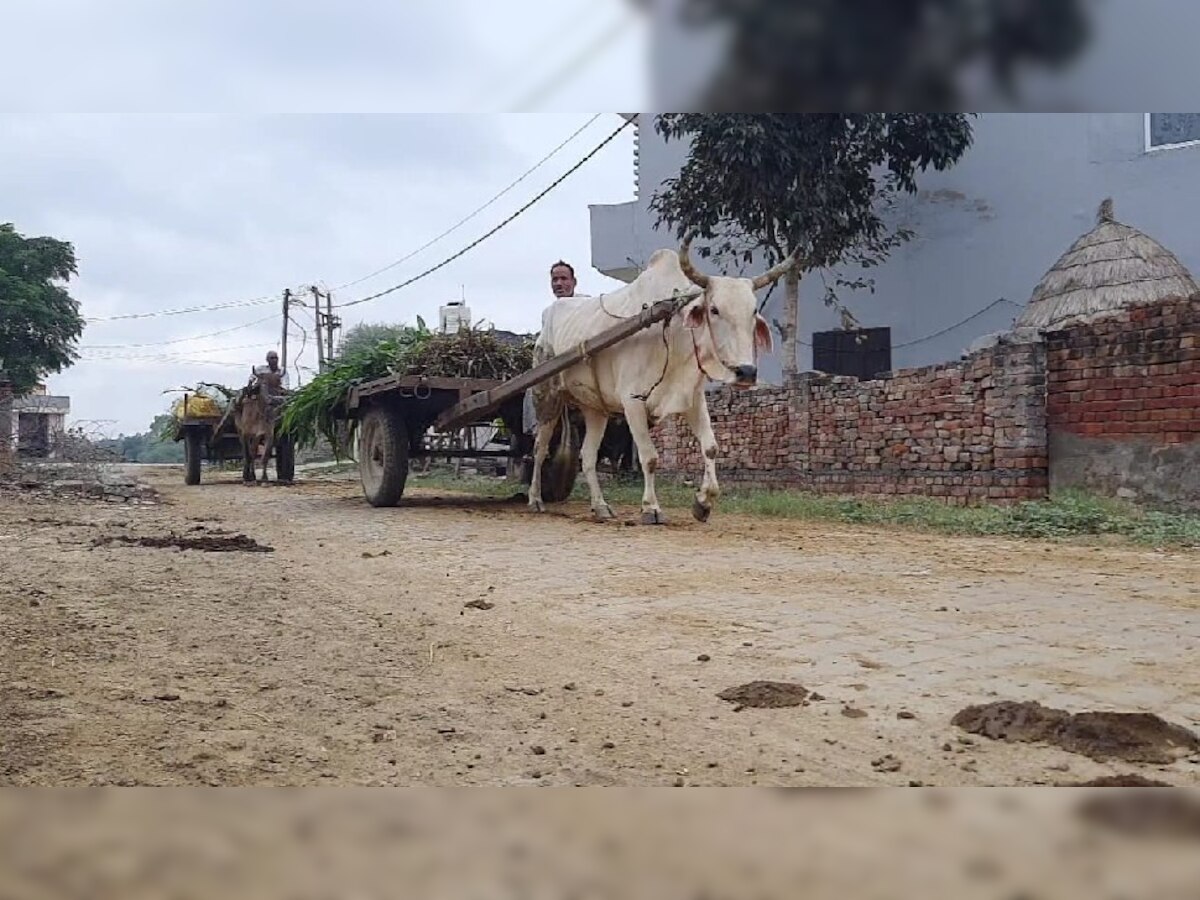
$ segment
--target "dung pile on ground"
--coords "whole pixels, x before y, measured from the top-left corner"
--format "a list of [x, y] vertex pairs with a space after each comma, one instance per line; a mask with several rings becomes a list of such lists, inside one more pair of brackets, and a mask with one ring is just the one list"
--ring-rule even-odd
[[1150, 779], [1133, 773], [1103, 776], [1084, 782], [1062, 783], [1058, 786], [1081, 787], [1150, 787], [1156, 788], [1172, 787], [1172, 785], [1158, 780]]
[[159, 549], [172, 548], [183, 550], [196, 550], [204, 552], [244, 552], [265, 553], [274, 552], [274, 548], [260, 543], [245, 534], [227, 535], [185, 536], [173, 535], [162, 537], [133, 537], [125, 535], [109, 535], [95, 539], [92, 544], [92, 548], [116, 544], [136, 546]]
[[801, 685], [794, 683], [767, 681], [760, 680], [727, 689], [717, 694], [719, 698], [738, 705], [739, 709], [744, 707], [759, 708], [781, 708], [807, 705], [808, 701], [817, 697]]
[[1141, 763], [1166, 764], [1200, 749], [1200, 737], [1183, 727], [1166, 722], [1156, 715], [1147, 713], [1088, 712], [1074, 714], [1033, 702], [1000, 701], [967, 707], [954, 716], [952, 723], [968, 732], [1007, 742], [1043, 742], [1101, 761], [1116, 759]]
[[1077, 808], [1077, 813], [1088, 822], [1123, 832], [1131, 836], [1161, 838], [1186, 838], [1194, 840], [1200, 837], [1200, 803], [1190, 791], [1149, 791], [1135, 790], [1112, 793], [1106, 792], [1087, 797]]

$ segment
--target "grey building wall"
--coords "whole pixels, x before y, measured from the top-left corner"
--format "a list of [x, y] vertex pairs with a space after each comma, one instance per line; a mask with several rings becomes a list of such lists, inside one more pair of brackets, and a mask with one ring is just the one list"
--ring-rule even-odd
[[[875, 292], [844, 292], [840, 298], [865, 327], [886, 326], [892, 329], [893, 368], [919, 366], [957, 358], [976, 337], [1007, 329], [1045, 272], [1076, 238], [1092, 227], [1100, 200], [1113, 196], [1117, 218], [1146, 232], [1175, 252], [1187, 267], [1200, 274], [1200, 144], [1147, 151], [1145, 114], [997, 113], [974, 119], [975, 142], [957, 166], [945, 173], [930, 172], [919, 178], [920, 194], [900, 201], [890, 217], [915, 232], [914, 240], [869, 274], [875, 279]], [[675, 245], [669, 234], [656, 232], [647, 204], [659, 185], [678, 171], [688, 149], [677, 141], [667, 145], [655, 134], [650, 113], [641, 115], [638, 143], [638, 198], [628, 204], [592, 207], [593, 266], [613, 276], [629, 280], [656, 248]], [[811, 333], [838, 327], [838, 315], [822, 303], [822, 277], [832, 282], [832, 273], [810, 273], [801, 285], [799, 368], [812, 367]], [[777, 356], [761, 365], [763, 379], [778, 380], [782, 365]], [[779, 287], [767, 310], [768, 318], [778, 315]]]

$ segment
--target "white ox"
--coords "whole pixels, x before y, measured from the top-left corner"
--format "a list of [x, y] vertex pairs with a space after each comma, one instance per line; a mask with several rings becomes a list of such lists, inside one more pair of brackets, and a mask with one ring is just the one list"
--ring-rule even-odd
[[654, 487], [658, 458], [651, 436], [651, 426], [667, 415], [682, 414], [701, 445], [705, 472], [691, 511], [699, 521], [706, 521], [719, 494], [716, 472], [718, 449], [710, 420], [704, 388], [708, 379], [746, 389], [757, 382], [757, 350], [772, 348], [771, 329], [756, 310], [755, 291], [777, 280], [794, 263], [790, 259], [755, 278], [706, 276], [691, 264], [686, 241], [680, 251], [659, 250], [650, 258], [648, 267], [631, 283], [606, 296], [556, 299], [543, 313], [542, 330], [534, 350], [538, 363], [571, 349], [611, 327], [620, 319], [637, 316], [646, 305], [703, 287], [703, 293], [661, 325], [641, 331], [575, 365], [533, 390], [538, 423], [529, 498], [530, 509], [542, 512], [541, 474], [555, 427], [569, 405], [581, 409], [586, 427], [582, 448], [582, 467], [590, 492], [592, 512], [600, 519], [612, 518], [613, 513], [602, 494], [596, 470], [598, 452], [610, 415], [624, 414], [636, 444], [644, 477], [642, 522], [662, 525], [665, 521]]

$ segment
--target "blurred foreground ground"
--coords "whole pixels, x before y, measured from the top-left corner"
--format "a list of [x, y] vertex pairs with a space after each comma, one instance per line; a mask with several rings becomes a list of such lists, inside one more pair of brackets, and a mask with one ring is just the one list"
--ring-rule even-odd
[[[706, 527], [677, 512], [667, 528], [628, 527], [638, 510], [619, 507], [617, 522], [599, 526], [575, 503], [533, 518], [519, 502], [437, 499], [416, 480], [400, 509], [370, 509], [350, 475], [306, 480], [292, 487], [244, 487], [225, 473], [189, 489], [172, 467], [142, 471], [162, 495], [159, 503], [5, 494], [0, 515], [0, 783], [23, 785], [766, 785], [795, 786], [1056, 784], [1129, 773], [1175, 785], [1200, 785], [1200, 755], [1193, 750], [1161, 763], [1098, 760], [1039, 743], [1005, 743], [959, 730], [950, 721], [966, 705], [1028, 699], [1066, 710], [1149, 712], [1193, 731], [1200, 729], [1200, 557], [1194, 552], [942, 536], [716, 514]], [[797, 707], [741, 708], [716, 694], [758, 680], [795, 682], [818, 694]]]

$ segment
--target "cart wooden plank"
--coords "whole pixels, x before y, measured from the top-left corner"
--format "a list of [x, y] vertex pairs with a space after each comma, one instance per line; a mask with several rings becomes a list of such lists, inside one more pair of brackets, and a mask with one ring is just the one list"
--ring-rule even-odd
[[639, 313], [586, 340], [576, 347], [558, 355], [523, 374], [497, 385], [477, 392], [442, 413], [433, 423], [434, 428], [441, 430], [452, 430], [492, 414], [506, 401], [523, 393], [531, 387], [573, 366], [587, 357], [619, 342], [668, 318], [682, 306], [701, 295], [702, 291], [694, 290], [647, 306]]
[[349, 409], [356, 409], [360, 404], [361, 398], [398, 389], [404, 389], [416, 391], [431, 390], [450, 390], [462, 393], [484, 391], [496, 387], [503, 383], [496, 379], [484, 379], [441, 377], [430, 377], [415, 375], [392, 375], [364, 382], [353, 387], [350, 391], [347, 404]]
[[234, 410], [235, 400], [231, 399], [228, 404], [222, 416], [212, 431], [212, 439], [220, 437], [226, 424], [230, 420]]

